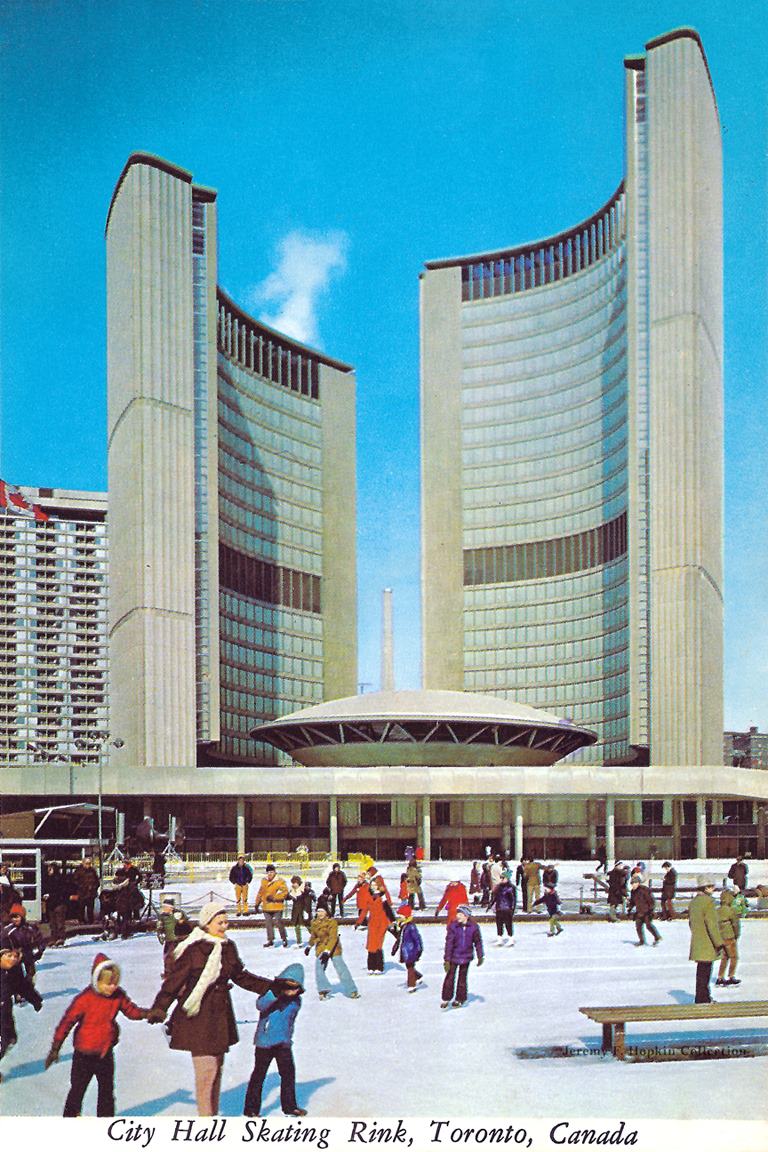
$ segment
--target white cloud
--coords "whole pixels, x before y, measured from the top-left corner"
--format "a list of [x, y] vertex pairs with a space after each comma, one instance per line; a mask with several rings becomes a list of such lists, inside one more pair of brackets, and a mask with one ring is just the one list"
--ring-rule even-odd
[[277, 267], [267, 278], [248, 293], [248, 305], [256, 309], [272, 304], [258, 316], [260, 321], [302, 342], [315, 345], [319, 345], [318, 310], [320, 299], [327, 290], [333, 275], [342, 273], [346, 268], [347, 235], [342, 232], [333, 232], [322, 235], [314, 235], [294, 230], [281, 240], [276, 249]]

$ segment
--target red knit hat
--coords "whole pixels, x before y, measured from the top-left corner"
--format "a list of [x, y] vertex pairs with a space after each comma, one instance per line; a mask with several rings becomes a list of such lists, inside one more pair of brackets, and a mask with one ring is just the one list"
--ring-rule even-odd
[[401, 917], [408, 917], [412, 915], [413, 909], [409, 903], [403, 903], [397, 910], [397, 915]]
[[11, 916], [18, 915], [24, 917], [26, 915], [24, 906], [20, 903], [14, 903], [9, 910], [9, 915]]
[[105, 969], [112, 969], [116, 972], [118, 983], [120, 978], [120, 969], [118, 964], [110, 960], [105, 953], [99, 952], [94, 958], [92, 966], [91, 983], [94, 990], [96, 990], [98, 978]]

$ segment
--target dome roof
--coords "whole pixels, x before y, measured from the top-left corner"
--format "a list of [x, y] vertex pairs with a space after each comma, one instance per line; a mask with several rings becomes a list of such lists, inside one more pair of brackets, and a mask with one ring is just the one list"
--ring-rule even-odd
[[370, 693], [328, 701], [260, 725], [252, 730], [251, 737], [271, 743], [305, 765], [348, 765], [417, 764], [422, 765], [551, 764], [576, 749], [596, 742], [596, 735], [569, 720], [515, 701], [472, 693], [429, 690], [407, 690]]

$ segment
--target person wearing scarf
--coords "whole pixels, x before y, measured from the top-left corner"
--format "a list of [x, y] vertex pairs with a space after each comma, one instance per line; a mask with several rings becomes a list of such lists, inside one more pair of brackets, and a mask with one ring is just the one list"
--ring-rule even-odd
[[231, 982], [260, 995], [274, 988], [275, 981], [246, 971], [234, 944], [226, 935], [228, 920], [225, 905], [212, 900], [202, 907], [196, 928], [174, 948], [172, 962], [150, 1009], [148, 1019], [150, 1023], [162, 1023], [172, 1002], [177, 1001], [168, 1025], [171, 1049], [190, 1051], [193, 1063], [198, 1116], [213, 1116], [218, 1113], [221, 1079], [225, 1052], [239, 1039], [229, 989]]

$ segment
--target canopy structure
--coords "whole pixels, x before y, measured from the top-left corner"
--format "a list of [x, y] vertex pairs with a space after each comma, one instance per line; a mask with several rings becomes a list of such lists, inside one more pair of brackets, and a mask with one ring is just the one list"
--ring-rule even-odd
[[252, 729], [253, 738], [267, 741], [307, 766], [418, 765], [422, 766], [549, 765], [581, 747], [597, 742], [597, 734], [575, 725], [571, 720], [513, 701], [471, 693], [425, 690], [377, 692], [334, 700], [280, 718]]

